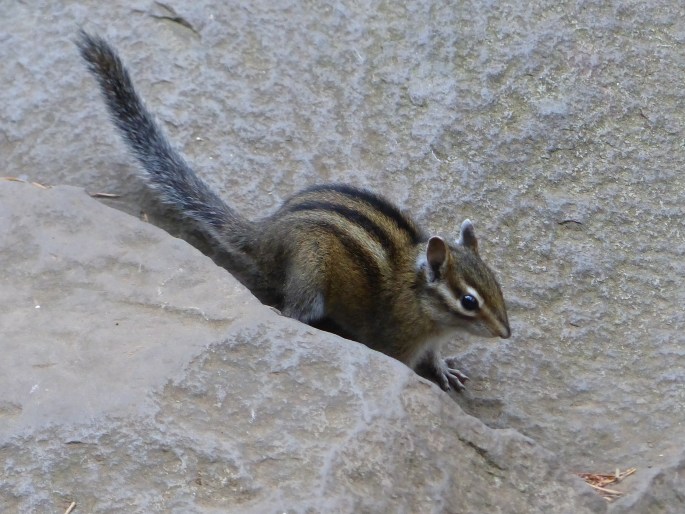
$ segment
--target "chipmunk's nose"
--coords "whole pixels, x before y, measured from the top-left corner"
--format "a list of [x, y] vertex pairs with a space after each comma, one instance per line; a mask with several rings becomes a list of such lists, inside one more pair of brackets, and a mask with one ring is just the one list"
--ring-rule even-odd
[[511, 335], [511, 331], [508, 320], [505, 315], [504, 319], [495, 318], [491, 324], [491, 329], [493, 334], [505, 339], [509, 338]]
[[493, 337], [498, 336], [505, 339], [509, 338], [511, 335], [511, 331], [507, 318], [503, 321], [491, 315], [488, 320], [486, 317], [486, 325], [489, 331]]
[[504, 310], [500, 315], [498, 320], [499, 322], [499, 329], [500, 327], [499, 335], [501, 338], [508, 339], [511, 335], [511, 331], [506, 310]]

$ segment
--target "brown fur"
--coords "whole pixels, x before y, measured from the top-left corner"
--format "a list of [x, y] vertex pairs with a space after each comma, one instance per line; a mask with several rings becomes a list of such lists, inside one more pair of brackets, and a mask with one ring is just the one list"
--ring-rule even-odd
[[140, 165], [140, 175], [163, 202], [174, 206], [218, 242], [241, 268], [234, 270], [260, 299], [281, 309], [284, 314], [304, 322], [333, 328], [340, 333], [387, 354], [417, 369], [422, 368], [443, 388], [462, 388], [466, 376], [445, 363], [439, 356], [438, 338], [475, 323], [482, 323], [495, 335], [508, 338], [510, 333], [504, 300], [495, 276], [478, 255], [478, 244], [471, 222], [462, 223], [458, 245], [450, 246], [440, 237], [428, 237], [412, 219], [386, 200], [365, 190], [339, 185], [312, 187], [293, 196], [273, 215], [257, 221], [248, 221], [209, 188], [171, 145], [137, 93], [125, 67], [114, 50], [101, 38], [81, 32], [77, 44], [91, 71], [97, 80], [114, 123]]

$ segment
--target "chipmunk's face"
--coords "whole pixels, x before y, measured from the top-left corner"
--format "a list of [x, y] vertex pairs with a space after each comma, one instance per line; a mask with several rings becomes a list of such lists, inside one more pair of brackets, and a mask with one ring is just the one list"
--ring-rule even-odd
[[448, 245], [441, 237], [432, 237], [427, 243], [425, 257], [420, 257], [419, 264], [421, 271], [425, 274], [426, 286], [424, 304], [430, 317], [440, 325], [460, 327], [478, 335], [490, 334], [504, 338], [510, 337], [511, 333], [504, 300], [500, 287], [493, 273], [478, 255], [477, 241], [470, 221], [466, 220], [462, 225], [460, 238], [455, 246]]

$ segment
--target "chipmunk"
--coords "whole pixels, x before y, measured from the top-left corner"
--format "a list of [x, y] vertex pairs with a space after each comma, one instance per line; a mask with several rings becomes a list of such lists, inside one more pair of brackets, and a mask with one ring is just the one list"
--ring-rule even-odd
[[169, 142], [135, 90], [130, 76], [115, 50], [103, 39], [81, 31], [76, 43], [92, 74], [97, 79], [111, 118], [141, 167], [140, 176], [161, 200], [192, 220], [238, 262], [243, 282], [263, 301], [279, 309], [285, 315], [308, 324], [331, 324], [348, 337], [395, 358], [434, 381], [445, 390], [462, 390], [468, 377], [439, 356], [441, 343], [459, 329], [476, 330], [486, 327], [492, 336], [511, 337], [504, 297], [495, 275], [479, 256], [478, 243], [472, 223], [467, 219], [462, 223], [458, 240], [451, 244], [438, 235], [428, 236], [412, 218], [381, 196], [360, 188], [340, 184], [311, 186], [289, 198], [275, 213], [261, 220], [249, 221], [228, 205], [201, 180]]

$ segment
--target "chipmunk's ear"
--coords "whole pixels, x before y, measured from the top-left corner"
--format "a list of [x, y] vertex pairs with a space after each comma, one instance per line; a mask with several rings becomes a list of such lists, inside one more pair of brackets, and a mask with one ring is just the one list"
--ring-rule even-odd
[[440, 279], [441, 273], [447, 260], [448, 248], [444, 239], [438, 236], [434, 236], [429, 239], [426, 249], [425, 257], [429, 272], [429, 278], [431, 282]]
[[457, 244], [468, 248], [477, 253], [478, 251], [478, 243], [473, 225], [469, 219], [465, 219], [461, 226], [460, 235], [458, 241], [457, 239]]

